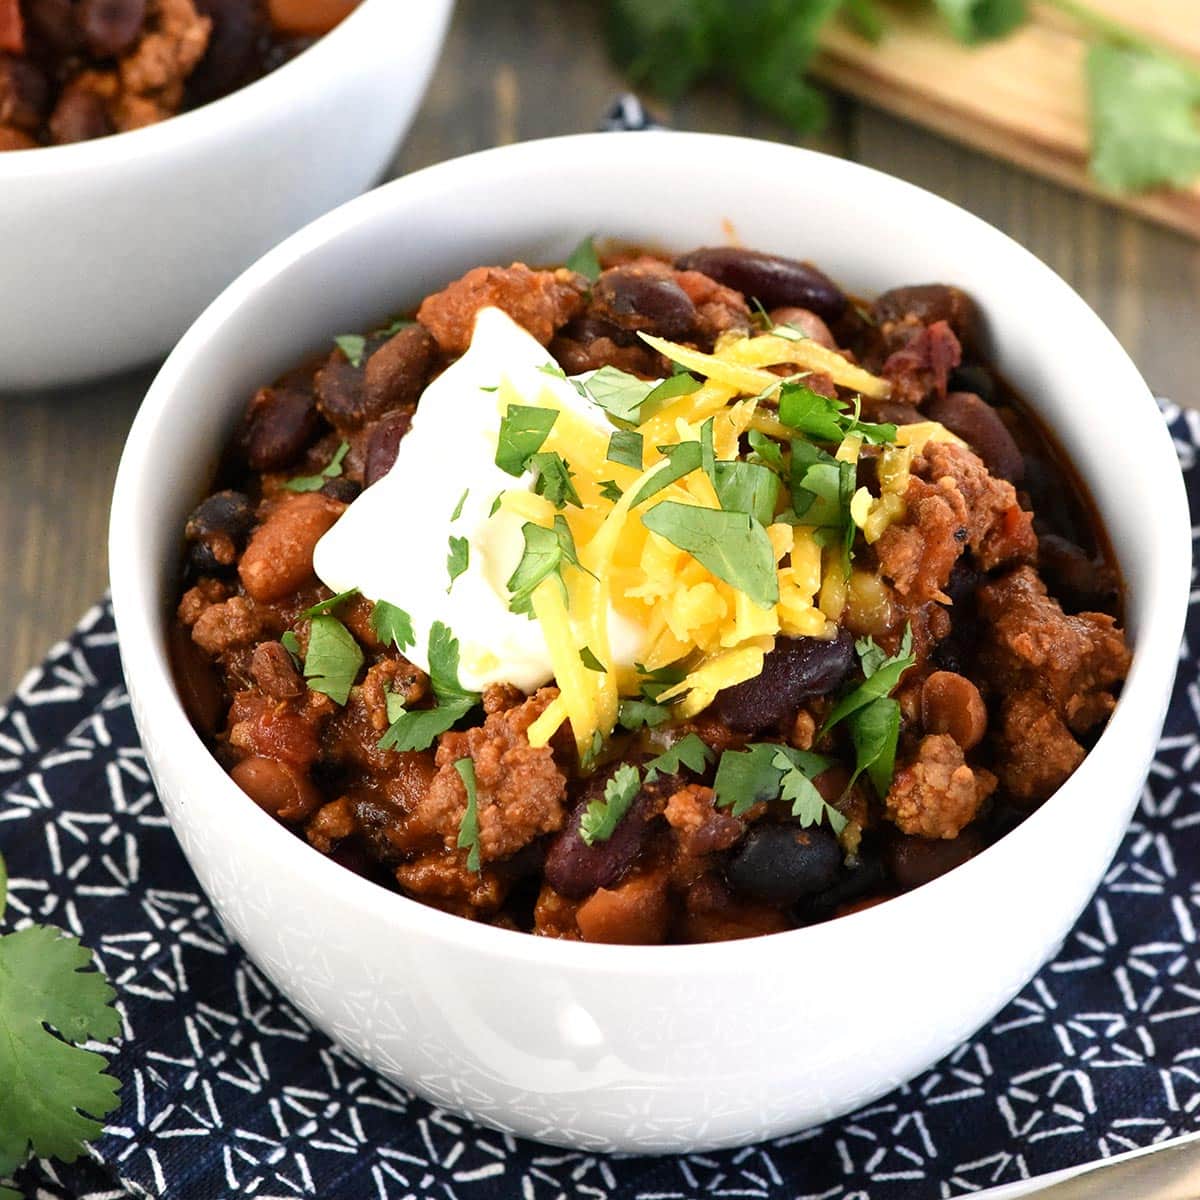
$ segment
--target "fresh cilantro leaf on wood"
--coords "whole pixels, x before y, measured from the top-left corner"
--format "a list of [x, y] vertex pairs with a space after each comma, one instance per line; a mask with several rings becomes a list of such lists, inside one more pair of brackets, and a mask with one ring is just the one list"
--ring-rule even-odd
[[590, 281], [594, 282], [601, 273], [601, 267], [595, 247], [593, 237], [589, 235], [582, 239], [567, 258], [565, 264], [567, 269], [582, 275]]
[[310, 492], [319, 491], [329, 479], [340, 477], [343, 472], [343, 461], [349, 450], [349, 442], [342, 441], [329, 462], [318, 475], [294, 477], [283, 484], [284, 489], [296, 492]]
[[411, 618], [407, 612], [395, 605], [383, 600], [375, 602], [369, 621], [372, 629], [383, 644], [392, 643], [400, 653], [416, 643]]
[[353, 636], [340, 621], [330, 615], [313, 617], [311, 623], [304, 672], [310, 688], [328, 696], [340, 705], [345, 705], [357, 674], [364, 661], [363, 653]]
[[468, 849], [467, 865], [469, 870], [476, 872], [480, 871], [480, 837], [476, 778], [473, 760], [469, 757], [464, 757], [455, 761], [453, 765], [463, 783], [467, 797], [467, 805], [459, 827], [456, 844], [459, 849]]
[[[102, 1132], [101, 1119], [117, 1108], [118, 1079], [107, 1073], [108, 1061], [102, 1054], [80, 1047], [86, 1040], [109, 1041], [120, 1034], [120, 1018], [112, 1004], [115, 994], [102, 973], [95, 969], [94, 955], [75, 938], [54, 927], [36, 925], [0, 936], [0, 1177], [11, 1175], [31, 1154], [73, 1161], [82, 1153], [84, 1143]], [[0, 858], [0, 914], [2, 918], [7, 894], [7, 876]], [[0, 1195], [16, 1196], [1, 1187]]]
[[580, 823], [580, 836], [589, 847], [599, 841], [607, 841], [629, 810], [640, 789], [641, 779], [638, 769], [629, 763], [622, 763], [606, 784], [603, 799], [590, 801]]

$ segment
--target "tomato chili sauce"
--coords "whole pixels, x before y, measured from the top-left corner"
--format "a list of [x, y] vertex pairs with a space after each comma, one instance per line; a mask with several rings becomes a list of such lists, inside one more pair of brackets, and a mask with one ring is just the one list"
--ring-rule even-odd
[[277, 68], [327, 32], [355, 7], [358, 0], [0, 0], [0, 151], [77, 142], [147, 126], [230, 93]]
[[[895, 288], [864, 304], [810, 264], [738, 248], [703, 248], [673, 259], [625, 249], [599, 258], [588, 241], [561, 268], [479, 267], [424, 300], [412, 318], [337, 339], [330, 353], [255, 393], [212, 487], [190, 516], [171, 643], [177, 686], [196, 729], [247, 796], [319, 852], [382, 885], [453, 914], [543, 936], [620, 943], [699, 942], [765, 934], [830, 919], [921, 885], [977, 854], [1046, 800], [1074, 771], [1105, 725], [1129, 665], [1116, 563], [1085, 489], [1052, 438], [982, 356], [975, 305], [961, 290], [942, 284]], [[500, 364], [476, 411], [493, 414], [495, 459], [510, 475], [472, 537], [454, 535], [470, 487], [451, 515], [417, 503], [381, 531], [370, 552], [428, 588], [430, 572], [405, 522], [425, 522], [446, 557], [436, 568], [438, 595], [469, 588], [490, 520], [516, 521], [525, 546], [500, 600], [533, 628], [555, 669], [513, 685], [499, 656], [477, 690], [468, 629], [411, 618], [402, 594], [370, 595], [354, 578], [329, 588], [314, 573], [314, 552], [368, 487], [394, 488], [455, 469], [453, 442], [426, 464], [400, 452], [423, 393], [473, 347], [486, 323], [532, 349], [557, 399], [513, 390]], [[622, 618], [640, 629], [639, 657], [622, 661], [612, 623]], [[451, 403], [435, 386], [425, 403]]]

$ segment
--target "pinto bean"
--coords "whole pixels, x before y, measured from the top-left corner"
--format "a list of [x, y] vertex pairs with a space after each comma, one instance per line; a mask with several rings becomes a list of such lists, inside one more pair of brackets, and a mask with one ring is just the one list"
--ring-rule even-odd
[[76, 14], [79, 27], [90, 51], [97, 57], [116, 57], [132, 47], [141, 33], [146, 14], [146, 0], [80, 0]]
[[248, 594], [256, 601], [268, 603], [281, 599], [310, 580], [313, 573], [312, 558], [317, 541], [335, 522], [346, 506], [319, 493], [289, 494], [278, 503], [252, 535], [239, 565], [239, 575]]
[[8, 126], [0, 125], [0, 152], [29, 149], [36, 148], [38, 144], [35, 140], [23, 131]]
[[389, 472], [395, 463], [400, 442], [411, 426], [412, 412], [397, 409], [386, 414], [372, 426], [367, 442], [364, 475], [364, 486], [369, 487]]
[[979, 691], [975, 684], [965, 677], [950, 671], [941, 670], [931, 674], [922, 685], [920, 699], [921, 722], [928, 734], [949, 734], [964, 751], [972, 749], [982, 740], [987, 728], [987, 711]]
[[363, 418], [374, 419], [395, 408], [415, 405], [428, 381], [436, 361], [437, 345], [431, 335], [421, 325], [413, 324], [400, 330], [374, 352], [367, 360], [363, 384]]
[[889, 290], [878, 297], [872, 306], [872, 314], [879, 324], [902, 321], [907, 317], [913, 317], [922, 325], [927, 326], [945, 320], [962, 343], [972, 343], [977, 335], [978, 317], [974, 301], [962, 289], [942, 284], [928, 284], [902, 287]]
[[233, 781], [260, 807], [280, 821], [293, 822], [306, 819], [321, 805], [322, 799], [320, 792], [307, 776], [289, 764], [273, 759], [255, 756], [242, 760], [229, 772]]
[[592, 288], [593, 305], [601, 318], [625, 329], [647, 331], [669, 339], [685, 338], [693, 331], [697, 318], [696, 306], [676, 281], [668, 276], [630, 267], [619, 267], [603, 272]]
[[272, 24], [280, 33], [313, 37], [321, 36], [333, 28], [354, 9], [359, 0], [267, 0], [267, 10]]
[[650, 872], [631, 877], [612, 890], [601, 888], [582, 903], [576, 913], [576, 923], [584, 941], [596, 943], [631, 944], [656, 944], [664, 940], [670, 913], [667, 894], [668, 879], [664, 872]]
[[698, 271], [756, 300], [768, 309], [791, 306], [809, 310], [824, 320], [835, 320], [847, 308], [846, 296], [837, 285], [819, 270], [807, 262], [736, 247], [702, 247], [678, 258], [674, 265], [679, 269]]
[[743, 732], [759, 732], [777, 724], [786, 717], [790, 719], [803, 701], [826, 694], [838, 686], [848, 675], [853, 664], [853, 638], [844, 628], [831, 640], [808, 637], [777, 639], [774, 649], [765, 657], [762, 671], [755, 677], [718, 693], [713, 705], [713, 713], [730, 728]]
[[320, 423], [313, 394], [306, 387], [286, 385], [260, 389], [253, 402], [247, 439], [247, 460], [252, 469], [262, 471], [280, 470], [296, 460], [316, 436]]
[[215, 493], [204, 500], [189, 515], [185, 528], [185, 539], [188, 544], [188, 564], [195, 573], [217, 573], [233, 565], [254, 525], [254, 512], [246, 496], [241, 492], [226, 490]]
[[769, 315], [775, 325], [788, 325], [804, 334], [807, 338], [831, 350], [837, 350], [837, 344], [827, 324], [820, 316], [808, 309], [792, 306], [783, 306], [773, 310]]
[[544, 872], [547, 881], [558, 893], [571, 899], [579, 899], [614, 883], [628, 870], [640, 851], [647, 832], [644, 800], [639, 795], [607, 841], [598, 841], [589, 846], [579, 833], [580, 823], [590, 802], [602, 798], [606, 784], [615, 771], [615, 767], [593, 777], [569, 816], [563, 830], [554, 837], [546, 856]]
[[306, 686], [298, 673], [286, 648], [278, 641], [267, 641], [256, 646], [251, 661], [250, 671], [255, 682], [264, 694], [278, 700], [294, 699], [304, 694]]
[[843, 853], [834, 834], [822, 826], [802, 828], [796, 825], [765, 822], [753, 827], [731, 859], [726, 870], [727, 881], [742, 894], [778, 905], [792, 905], [805, 896], [821, 892], [833, 885], [842, 867]]
[[935, 394], [925, 407], [925, 413], [928, 418], [939, 422], [968, 443], [994, 476], [1019, 484], [1024, 474], [1024, 459], [1012, 435], [995, 409], [972, 392], [950, 392], [943, 397]]

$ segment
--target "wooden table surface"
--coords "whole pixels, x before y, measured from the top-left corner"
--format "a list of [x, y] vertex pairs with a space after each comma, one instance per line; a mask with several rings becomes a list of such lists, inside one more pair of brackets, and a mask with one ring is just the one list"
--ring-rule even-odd
[[[1199, 407], [1200, 247], [847, 100], [836, 102], [829, 130], [803, 143], [866, 163], [944, 195], [1009, 233], [1066, 277], [1112, 327], [1156, 390]], [[4, 565], [4, 619], [0, 621], [0, 695], [6, 695], [106, 586], [105, 536], [110, 490], [125, 433], [153, 373], [148, 370], [104, 384], [41, 395], [0, 395], [0, 424], [4, 448], [0, 478], [0, 560]], [[590, 129], [623, 84], [606, 59], [596, 0], [460, 0], [445, 51], [415, 125], [393, 169], [398, 173], [495, 144]], [[726, 94], [711, 90], [658, 113], [677, 128], [742, 134], [795, 142], [794, 134]]]

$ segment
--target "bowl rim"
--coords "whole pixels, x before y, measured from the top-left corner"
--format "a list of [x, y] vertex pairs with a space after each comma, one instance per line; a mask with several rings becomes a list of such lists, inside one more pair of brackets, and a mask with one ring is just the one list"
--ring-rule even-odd
[[[268, 73], [224, 95], [149, 125], [80, 142], [28, 148], [0, 153], [0, 183], [20, 179], [37, 179], [110, 165], [120, 167], [134, 160], [170, 151], [186, 139], [202, 140], [207, 136], [228, 136], [228, 122], [234, 118], [247, 121], [285, 103], [288, 96], [303, 86], [304, 79], [341, 54], [344, 45], [356, 36], [365, 11], [380, 10], [396, 0], [360, 0], [360, 4], [332, 29], [294, 57]], [[429, 4], [430, 19], [438, 19], [439, 4]]]
[[[109, 546], [112, 599], [124, 670], [137, 678], [137, 688], [163, 742], [188, 758], [187, 767], [208, 794], [243, 802], [243, 817], [271, 847], [269, 857], [309, 876], [313, 890], [333, 889], [350, 906], [397, 929], [504, 962], [552, 965], [571, 970], [663, 977], [683, 970], [700, 974], [725, 972], [789, 945], [817, 951], [917, 910], [942, 903], [951, 890], [969, 890], [974, 875], [1035, 836], [1056, 810], [1088, 786], [1129, 729], [1145, 724], [1148, 710], [1160, 726], [1171, 692], [1191, 581], [1191, 534], [1186, 491], [1171, 437], [1146, 384], [1123, 348], [1089, 305], [1045, 263], [996, 227], [936, 194], [865, 165], [804, 148], [731, 135], [657, 130], [577, 134], [500, 146], [447, 160], [393, 181], [348, 202], [298, 231], [250, 266], [213, 301], [187, 331], [156, 376], [135, 419], [120, 461], [111, 509]], [[684, 155], [724, 147], [845, 178], [864, 194], [903, 196], [970, 236], [996, 240], [1043, 279], [1056, 306], [1072, 307], [1085, 322], [1094, 345], [1131, 384], [1130, 406], [1138, 405], [1156, 454], [1166, 501], [1151, 528], [1164, 549], [1153, 619], [1139, 626], [1130, 670], [1120, 700], [1094, 747], [1070, 779], [1020, 824], [968, 862], [921, 887], [837, 919], [781, 932], [728, 942], [646, 946], [594, 944], [539, 937], [454, 916], [373, 883], [320, 854], [246, 798], [207, 749], [183, 711], [164, 652], [165, 616], [157, 594], [143, 594], [137, 583], [136, 533], [141, 523], [134, 502], [140, 477], [154, 471], [150, 450], [167, 425], [175, 388], [204, 353], [209, 337], [235, 320], [244, 302], [310, 252], [317, 252], [388, 209], [396, 196], [436, 196], [463, 181], [478, 187], [479, 173], [495, 163], [508, 170], [543, 168], [547, 159], [563, 162], [579, 152], [592, 165], [615, 155], [629, 138], [649, 145], [670, 143]], [[1127, 579], [1128, 591], [1142, 583]]]

